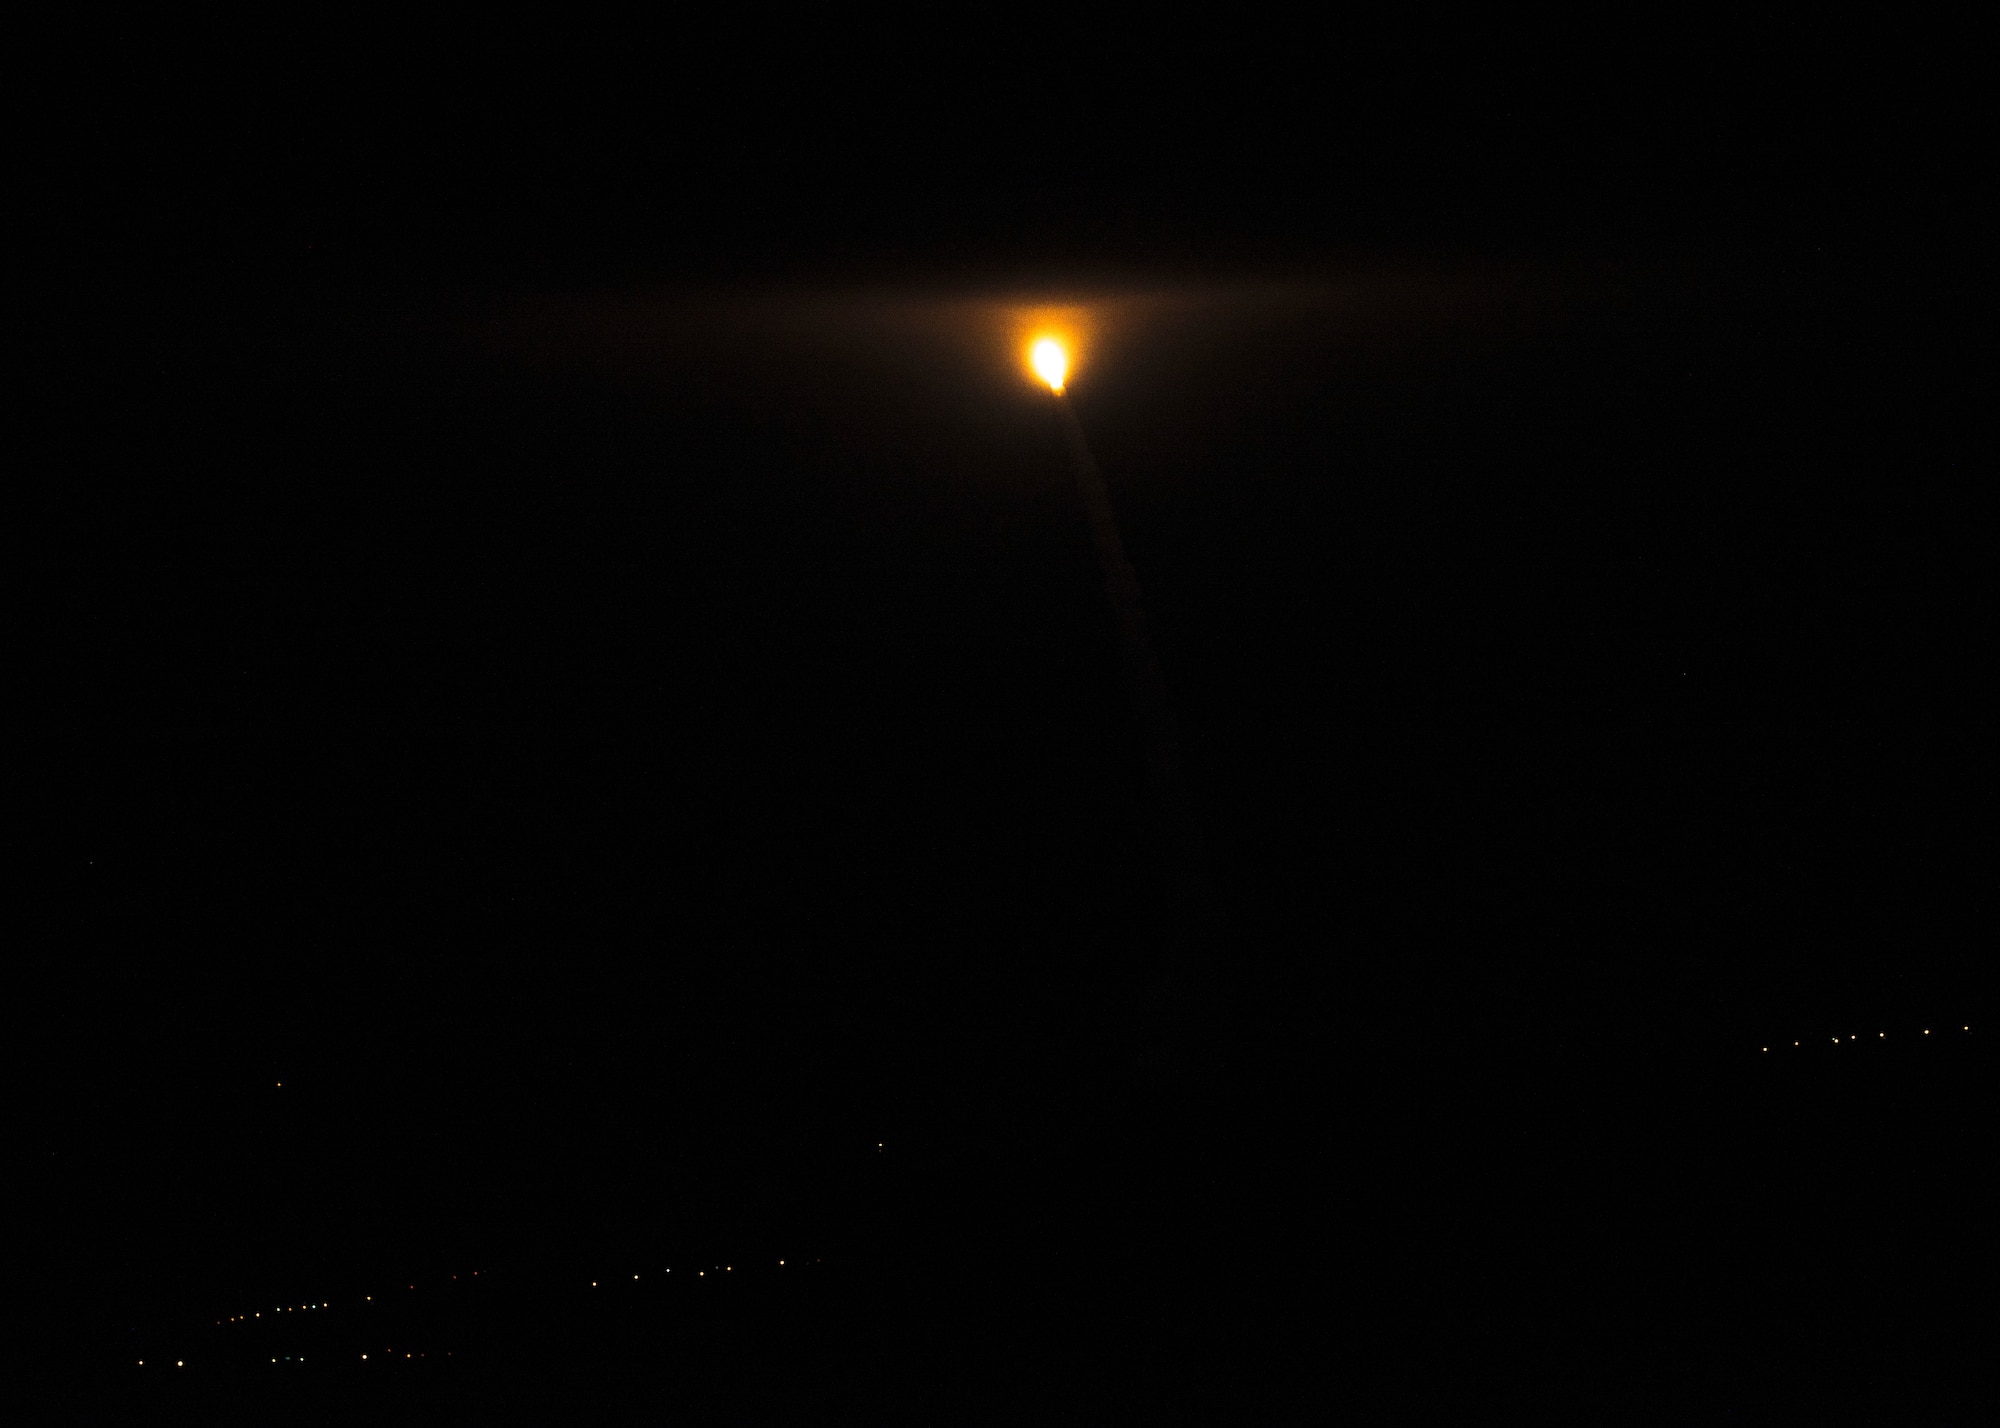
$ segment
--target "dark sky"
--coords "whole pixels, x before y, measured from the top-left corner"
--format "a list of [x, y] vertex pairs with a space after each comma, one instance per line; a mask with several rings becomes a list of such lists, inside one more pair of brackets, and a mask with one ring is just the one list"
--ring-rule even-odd
[[[1966, 226], [1952, 75], [1870, 34], [1412, 21], [1394, 34], [1236, 23], [1099, 35], [1022, 13], [923, 32], [841, 20], [617, 33], [512, 15], [470, 28], [172, 21], [74, 30], [36, 122], [52, 332], [34, 391], [58, 438], [23, 476], [15, 795], [43, 1111], [33, 1141], [61, 1250], [124, 1302], [159, 1307], [345, 1265], [720, 1241], [941, 1242], [1003, 1201], [1128, 1248], [1171, 1219], [1025, 1189], [1028, 1165], [1187, 1166], [1186, 1134], [1285, 1164], [1325, 1108], [1304, 1090], [1348, 1047], [1413, 1059], [1460, 1046], [1717, 1049], [1869, 1016], [1951, 1019], [1983, 998], [1977, 967], [1991, 773], [1983, 498], [1967, 437]], [[1047, 406], [1018, 362], [1021, 314], [1054, 307], [1090, 333], [1072, 389], [1144, 587], [1230, 932], [1190, 988], [1160, 985], [1178, 940], [1092, 552]], [[917, 1149], [893, 1193], [868, 1157], [881, 1140]]]

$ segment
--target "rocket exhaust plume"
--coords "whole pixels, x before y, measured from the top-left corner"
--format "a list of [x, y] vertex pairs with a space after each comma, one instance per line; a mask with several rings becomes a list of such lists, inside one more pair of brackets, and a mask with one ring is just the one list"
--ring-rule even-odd
[[1048, 383], [1054, 393], [1061, 394], [1067, 373], [1068, 359], [1061, 345], [1052, 338], [1043, 338], [1035, 343], [1030, 354], [1031, 364], [1039, 376]]

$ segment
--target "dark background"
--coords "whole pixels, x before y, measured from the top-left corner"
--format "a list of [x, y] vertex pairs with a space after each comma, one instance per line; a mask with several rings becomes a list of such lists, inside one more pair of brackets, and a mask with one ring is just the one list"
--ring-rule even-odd
[[[20, 738], [10, 770], [32, 1258], [45, 1267], [54, 1401], [87, 1421], [289, 1413], [586, 1419], [663, 1406], [702, 1418], [1037, 1421], [1508, 1411], [1748, 1422], [1850, 1410], [1963, 1422], [1992, 1246], [1981, 1028], [1990, 723], [1985, 502], [1965, 415], [1990, 366], [1975, 330], [1967, 113], [1952, 37], [1760, 22], [1411, 19], [1396, 31], [1224, 21], [1113, 32], [1026, 13], [927, 26], [753, 16], [732, 32], [549, 23], [519, 10], [464, 26], [199, 16], [48, 32], [28, 118], [28, 429], [11, 566]], [[1093, 558], [1048, 414], [992, 313], [1050, 302], [1096, 315], [1074, 392], [1145, 588], [1229, 932], [1195, 948], [1173, 919]], [[452, 1349], [456, 1378], [272, 1380], [214, 1318], [410, 1285], [479, 1268], [483, 1296], [283, 1340], [327, 1371], [382, 1332]], [[740, 1260], [728, 1300], [650, 1279], [608, 1308], [587, 1282]], [[200, 1372], [168, 1389], [126, 1368], [171, 1353]]]

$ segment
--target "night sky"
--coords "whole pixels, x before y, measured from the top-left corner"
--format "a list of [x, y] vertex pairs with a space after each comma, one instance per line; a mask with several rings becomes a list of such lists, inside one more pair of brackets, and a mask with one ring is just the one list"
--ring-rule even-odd
[[[10, 547], [9, 851], [22, 1063], [15, 1122], [53, 1422], [770, 1422], [1449, 1421], [1788, 1422], [1797, 1411], [1969, 1423], [1994, 1254], [1987, 1081], [1992, 765], [1990, 501], [1968, 418], [1991, 370], [1974, 330], [1967, 94], [1943, 40], [1742, 20], [1714, 29], [1444, 18], [1307, 32], [1221, 15], [1183, 33], [1015, 13], [918, 25], [761, 17], [725, 30], [549, 24], [518, 9], [467, 27], [191, 18], [48, 34], [26, 210], [32, 346]], [[1154, 800], [1082, 501], [1025, 343], [1044, 330], [1073, 340], [1070, 390], [1142, 588], [1221, 922], [1194, 927]]]

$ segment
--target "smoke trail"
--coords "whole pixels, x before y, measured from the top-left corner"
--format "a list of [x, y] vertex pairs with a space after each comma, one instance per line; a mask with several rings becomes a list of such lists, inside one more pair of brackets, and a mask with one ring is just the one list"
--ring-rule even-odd
[[1136, 572], [1127, 558], [1102, 475], [1067, 395], [1057, 392], [1056, 420], [1090, 527], [1118, 635], [1118, 659], [1146, 753], [1146, 766], [1166, 857], [1174, 929], [1160, 978], [1142, 994], [1131, 1064], [1147, 1081], [1215, 1071], [1211, 1059], [1223, 1021], [1216, 959], [1225, 927], [1180, 759], [1180, 732], [1150, 640]]

